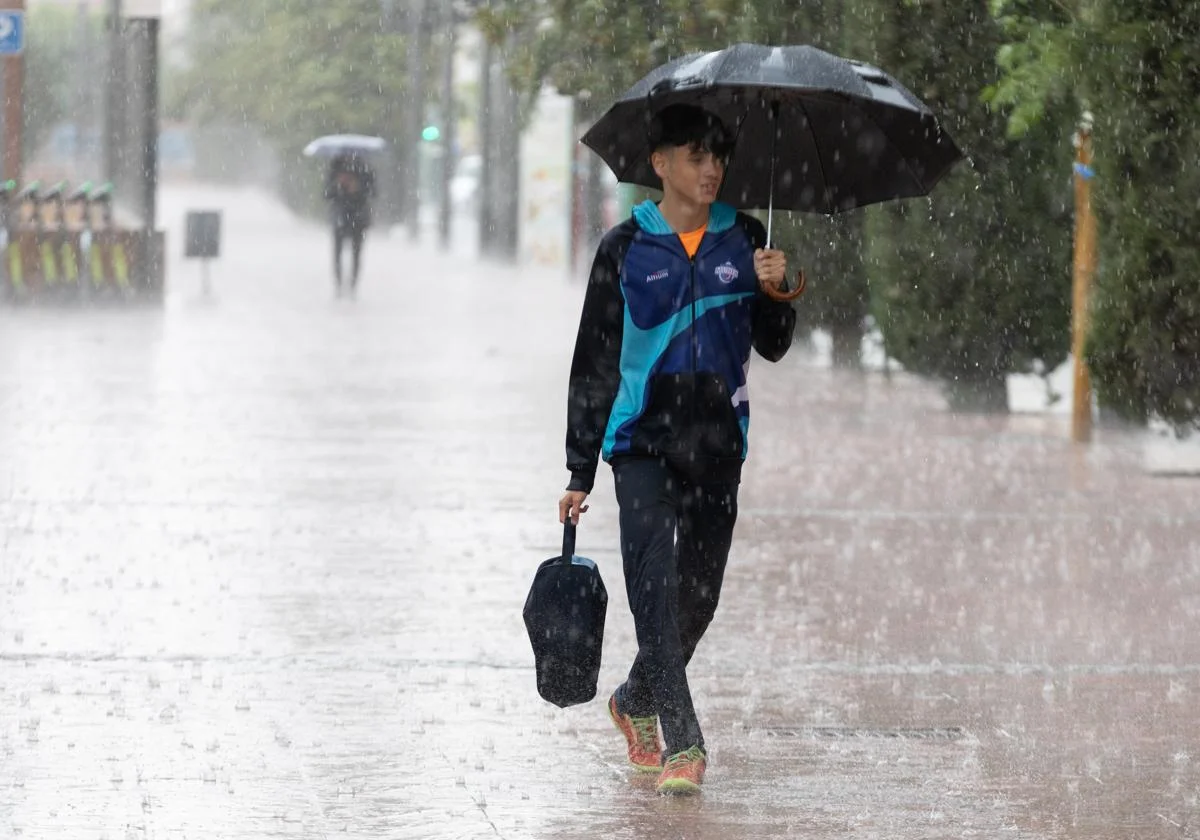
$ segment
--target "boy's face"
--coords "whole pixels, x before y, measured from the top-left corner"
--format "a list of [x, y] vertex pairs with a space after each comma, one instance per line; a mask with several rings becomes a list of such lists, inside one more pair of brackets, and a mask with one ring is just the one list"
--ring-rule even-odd
[[722, 158], [696, 144], [663, 147], [653, 153], [651, 159], [655, 172], [662, 179], [664, 196], [671, 193], [690, 202], [707, 205], [715, 201], [724, 176], [725, 162]]

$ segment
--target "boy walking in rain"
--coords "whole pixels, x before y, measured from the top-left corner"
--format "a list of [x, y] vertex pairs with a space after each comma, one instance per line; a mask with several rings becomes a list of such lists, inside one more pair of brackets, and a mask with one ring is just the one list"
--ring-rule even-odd
[[618, 505], [624, 577], [639, 650], [628, 676], [609, 699], [609, 714], [626, 739], [629, 762], [639, 771], [657, 772], [659, 793], [697, 793], [704, 776], [708, 756], [687, 681], [686, 667], [715, 613], [737, 516], [737, 491], [747, 447], [749, 412], [746, 377], [752, 347], [770, 362], [780, 360], [791, 344], [796, 315], [789, 303], [770, 300], [762, 289], [782, 287], [787, 265], [783, 252], [765, 249], [766, 235], [760, 222], [716, 200], [732, 143], [718, 119], [694, 106], [675, 105], [658, 112], [651, 126], [651, 162], [663, 185], [663, 201], [638, 204], [631, 217], [605, 234], [595, 257], [584, 301], [570, 376], [566, 448], [570, 482], [559, 504], [560, 521], [577, 522], [593, 485], [599, 456], [612, 466]]

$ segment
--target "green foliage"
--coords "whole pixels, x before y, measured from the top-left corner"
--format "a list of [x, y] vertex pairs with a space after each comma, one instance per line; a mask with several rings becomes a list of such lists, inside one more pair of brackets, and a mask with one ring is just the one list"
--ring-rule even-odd
[[1100, 267], [1093, 299], [1093, 328], [1088, 347], [1088, 362], [1101, 403], [1132, 419], [1160, 416], [1182, 429], [1200, 426], [1200, 253], [1195, 244], [1200, 225], [1200, 166], [1196, 155], [1200, 134], [1200, 7], [1191, 2], [1110, 0], [1099, 23], [1123, 37], [1106, 44], [1103, 69], [1095, 81], [1104, 109], [1097, 114], [1096, 199], [1100, 236]]
[[73, 47], [78, 34], [78, 19], [75, 10], [51, 6], [38, 5], [29, 10], [27, 22], [27, 42], [24, 58], [25, 69], [23, 125], [23, 145], [26, 156], [34, 153], [47, 138], [54, 125], [70, 116], [73, 104], [72, 73], [75, 69]]
[[272, 141], [281, 154], [285, 169], [284, 186], [293, 202], [310, 201], [320, 178], [317, 168], [300, 160], [298, 151], [316, 135], [345, 132], [395, 136], [401, 114], [394, 104], [406, 95], [403, 38], [382, 31], [379, 0], [344, 0], [334, 3], [317, 0], [198, 0], [193, 11], [189, 46], [194, 65], [181, 78], [176, 89], [183, 107], [201, 121], [218, 120], [256, 129]]
[[1004, 42], [996, 49], [996, 62], [1001, 75], [983, 91], [983, 99], [997, 109], [1008, 113], [1007, 131], [1010, 138], [1021, 138], [1042, 118], [1052, 103], [1070, 102], [1083, 94], [1086, 82], [1080, 70], [1086, 66], [1087, 40], [1084, 36], [1077, 11], [1066, 6], [1059, 0], [991, 0], [990, 11], [1004, 35]]
[[[750, 39], [758, 18], [757, 6], [737, 0], [632, 0], [618, 4], [607, 0], [495, 0], [481, 10], [476, 20], [487, 37], [506, 47], [506, 61], [517, 88], [523, 91], [535, 91], [548, 82], [561, 93], [575, 97], [586, 119], [596, 117], [618, 95], [657, 65], [691, 52], [718, 49], [740, 38]], [[788, 31], [786, 26], [774, 29], [776, 35]], [[777, 2], [781, 8], [795, 5]]]
[[863, 233], [864, 212], [860, 210], [831, 217], [814, 214], [787, 213], [778, 215], [775, 224], [774, 245], [787, 253], [793, 277], [789, 278], [789, 286], [794, 279], [794, 270], [804, 270], [807, 280], [807, 288], [797, 307], [798, 317], [805, 326], [850, 330], [861, 334], [863, 323], [869, 311], [869, 292], [864, 256]]
[[982, 0], [894, 3], [887, 24], [879, 30], [880, 62], [932, 107], [969, 158], [937, 187], [930, 199], [887, 205], [871, 214], [868, 256], [875, 312], [889, 352], [910, 370], [943, 380], [952, 404], [967, 407], [980, 397], [985, 407], [1003, 407], [1004, 374], [1059, 364], [1068, 350], [1070, 232], [1067, 208], [1071, 150], [1062, 139], [1070, 135], [1062, 119], [1044, 121], [1019, 142], [1006, 138], [1005, 118], [979, 99], [980, 93], [997, 79], [993, 57], [1001, 36]]
[[302, 0], [280, 3], [269, 0], [199, 0], [192, 19], [203, 22], [193, 32], [192, 54], [199, 59], [189, 74], [184, 96], [200, 112], [260, 126], [268, 135], [284, 143], [303, 144], [311, 135], [333, 131], [383, 133], [392, 101], [404, 95], [404, 51], [400, 37], [381, 32], [378, 0], [346, 0], [336, 3]]
[[1194, 244], [1200, 216], [1195, 197], [1200, 189], [1195, 150], [1200, 138], [1200, 72], [1200, 6], [1189, 0], [1080, 0], [1067, 8], [1061, 3], [994, 0], [993, 7], [1009, 41], [998, 54], [1004, 75], [992, 92], [994, 103], [1010, 108], [1009, 129], [1013, 134], [1028, 130], [1057, 98], [1076, 111], [1089, 106], [1095, 113], [1095, 205], [1099, 223], [1099, 271], [1094, 289], [1092, 331], [1088, 341], [1087, 360], [1102, 404], [1133, 420], [1158, 415], [1181, 427], [1200, 425], [1200, 259]]

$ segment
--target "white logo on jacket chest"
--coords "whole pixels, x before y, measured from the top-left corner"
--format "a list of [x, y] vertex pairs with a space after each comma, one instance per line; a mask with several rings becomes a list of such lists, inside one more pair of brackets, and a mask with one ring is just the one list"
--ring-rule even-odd
[[667, 278], [670, 273], [669, 269], [661, 269], [661, 270], [654, 272], [646, 277], [646, 282], [650, 283]]
[[727, 285], [735, 281], [739, 276], [739, 272], [729, 260], [723, 264], [718, 266], [715, 270], [715, 274], [720, 282]]

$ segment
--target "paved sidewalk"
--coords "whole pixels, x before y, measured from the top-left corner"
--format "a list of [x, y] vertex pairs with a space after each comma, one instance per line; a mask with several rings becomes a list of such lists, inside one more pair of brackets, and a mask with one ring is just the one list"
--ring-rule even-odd
[[[519, 610], [535, 565], [557, 551], [566, 378], [582, 287], [550, 272], [480, 265], [465, 246], [449, 254], [373, 233], [357, 301], [333, 298], [326, 235], [254, 193], [196, 189], [165, 193], [162, 214], [174, 230], [169, 296], [162, 310], [0, 310], [0, 839], [197, 838], [688, 838], [1055, 838], [1087, 840], [1200, 837], [1200, 509], [1195, 481], [1147, 476], [1137, 442], [1108, 432], [1086, 450], [1068, 444], [1063, 417], [972, 418], [949, 414], [934, 388], [905, 376], [838, 375], [797, 353], [751, 372], [755, 417], [735, 548], [719, 615], [693, 662], [693, 687], [713, 758], [702, 798], [664, 799], [629, 774], [602, 704], [635, 650], [616, 551], [616, 512], [606, 468], [580, 535], [579, 551], [599, 561], [611, 595], [600, 699], [563, 711], [539, 701]], [[183, 209], [225, 207], [225, 249], [205, 298], [197, 265], [178, 260]]]

